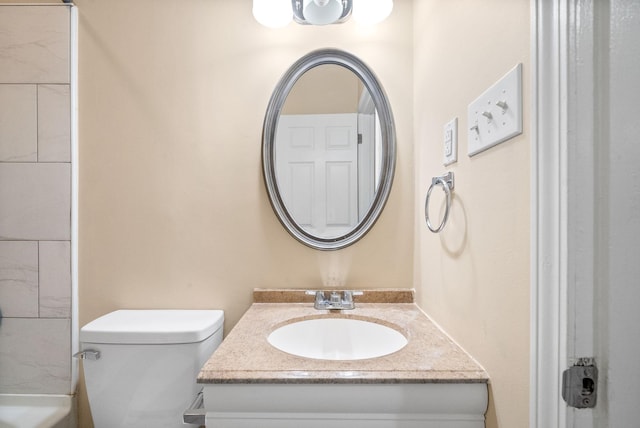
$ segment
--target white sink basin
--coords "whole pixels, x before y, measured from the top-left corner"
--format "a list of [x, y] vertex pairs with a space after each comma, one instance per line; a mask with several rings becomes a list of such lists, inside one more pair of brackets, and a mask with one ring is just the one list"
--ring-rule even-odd
[[374, 358], [390, 354], [403, 348], [407, 343], [406, 337], [397, 330], [375, 322], [346, 318], [322, 318], [303, 320], [287, 324], [274, 330], [268, 337], [268, 342], [278, 350], [298, 356], [315, 359], [332, 360], [354, 360]]

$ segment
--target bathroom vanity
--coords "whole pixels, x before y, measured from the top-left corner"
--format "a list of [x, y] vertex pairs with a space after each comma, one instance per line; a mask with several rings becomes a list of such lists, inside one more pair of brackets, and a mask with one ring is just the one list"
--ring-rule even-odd
[[[438, 328], [414, 302], [412, 290], [365, 290], [361, 296], [354, 297], [355, 308], [351, 310], [314, 310], [314, 297], [306, 294], [304, 290], [255, 290], [253, 304], [201, 370], [197, 381], [204, 386], [204, 404], [207, 426], [229, 428], [264, 427], [268, 428], [323, 427], [482, 428], [488, 401], [488, 375], [471, 357]], [[395, 352], [375, 358], [355, 359], [325, 359], [300, 357], [277, 349], [267, 339], [274, 330], [292, 323], [326, 318], [344, 318], [380, 324], [400, 332], [407, 340], [406, 345]], [[339, 341], [340, 333], [333, 333]]]

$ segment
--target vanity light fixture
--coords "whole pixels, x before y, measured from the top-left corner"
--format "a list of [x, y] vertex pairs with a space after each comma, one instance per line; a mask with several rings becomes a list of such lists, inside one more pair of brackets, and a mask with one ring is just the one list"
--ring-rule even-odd
[[353, 0], [354, 5], [353, 8], [353, 19], [358, 22], [369, 25], [371, 25], [379, 23], [386, 19], [391, 14], [393, 7], [393, 0]]
[[393, 5], [393, 0], [253, 0], [253, 14], [256, 20], [262, 25], [273, 28], [279, 28], [288, 25], [292, 20], [303, 25], [320, 25], [335, 24], [345, 22], [353, 15], [354, 20], [366, 24], [376, 24], [386, 19], [392, 11]]
[[291, 4], [291, 0], [253, 0], [253, 16], [259, 23], [267, 27], [274, 28], [279, 28], [287, 25], [292, 21]]

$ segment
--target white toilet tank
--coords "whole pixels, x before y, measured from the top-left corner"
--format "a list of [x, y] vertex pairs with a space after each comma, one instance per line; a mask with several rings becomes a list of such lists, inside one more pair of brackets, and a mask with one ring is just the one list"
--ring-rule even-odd
[[[103, 316], [84, 326], [80, 332], [80, 346], [85, 356], [83, 362], [85, 381], [93, 420], [96, 428], [152, 427], [157, 428], [186, 428], [182, 421], [182, 415], [202, 388], [195, 382], [200, 369], [222, 341], [224, 314], [219, 310], [119, 310]], [[90, 351], [97, 351], [99, 355]]]

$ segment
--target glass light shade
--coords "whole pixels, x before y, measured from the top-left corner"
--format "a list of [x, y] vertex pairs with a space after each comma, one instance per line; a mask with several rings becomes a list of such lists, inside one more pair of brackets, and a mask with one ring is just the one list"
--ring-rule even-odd
[[292, 21], [292, 9], [291, 0], [253, 0], [253, 14], [256, 21], [265, 26], [272, 28], [277, 28], [284, 27]]
[[303, 16], [308, 23], [315, 25], [322, 25], [331, 24], [337, 21], [341, 17], [343, 10], [342, 1], [338, 0], [304, 0], [303, 5]]
[[387, 18], [390, 14], [393, 8], [393, 0], [353, 0], [353, 12], [352, 10], [353, 19], [364, 24], [376, 24]]

